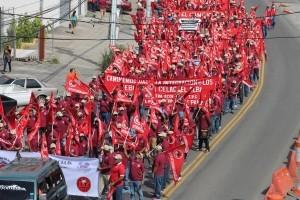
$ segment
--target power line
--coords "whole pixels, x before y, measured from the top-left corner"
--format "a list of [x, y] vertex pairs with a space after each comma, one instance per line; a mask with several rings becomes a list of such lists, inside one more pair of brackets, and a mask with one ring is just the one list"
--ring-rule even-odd
[[[20, 18], [16, 19], [17, 20], [22, 17], [27, 17], [27, 19], [30, 19], [38, 17], [39, 18], [43, 19], [43, 17], [40, 17], [40, 16], [51, 12], [63, 6], [64, 6], [69, 3], [73, 1], [73, 0], [68, 1], [64, 2], [64, 4], [60, 4], [60, 3], [55, 5], [54, 7], [51, 7], [42, 11], [42, 12], [39, 11], [35, 13], [31, 14], [21, 14], [2, 12], [3, 15], [17, 16]], [[13, 23], [13, 18], [12, 20], [8, 20], [3, 22], [5, 24], [3, 24], [4, 26], [9, 25]], [[10, 22], [8, 23], [5, 22]]]
[[[79, 20], [77, 21], [82, 23], [105, 24], [109, 24], [112, 22], [99, 20], [95, 21], [91, 20], [89, 21], [83, 20]], [[300, 11], [294, 11], [296, 12], [288, 13], [284, 13], [273, 15], [276, 16], [285, 16], [289, 15], [300, 14]], [[72, 21], [69, 19], [64, 19], [49, 17], [39, 17], [42, 19], [54, 20], [58, 19], [61, 21]], [[28, 15], [19, 14], [15, 14], [6, 12], [2, 12], [2, 14], [7, 15], [13, 15], [21, 17], [28, 17]], [[139, 25], [158, 25], [165, 24], [167, 23], [136, 23]], [[229, 20], [235, 21], [239, 20], [243, 20], [254, 19], [250, 17], [245, 17], [243, 18], [239, 18], [231, 19]], [[126, 23], [118, 22], [115, 24], [122, 25], [136, 25], [133, 23]], [[257, 19], [263, 19], [267, 17], [263, 16], [258, 16], [254, 18]], [[228, 21], [228, 19], [224, 19], [224, 20], [217, 21], [213, 22], [213, 23], [216, 23], [224, 21]], [[208, 22], [211, 23], [212, 23], [212, 22]], [[95, 19], [97, 19], [96, 17]]]
[[[37, 39], [53, 40], [70, 41], [104, 41], [109, 40], [111, 39], [103, 38], [69, 38], [51, 37], [45, 37], [43, 38], [37, 37]], [[249, 40], [247, 39], [258, 40], [263, 39], [267, 40], [280, 39], [296, 39], [300, 38], [300, 36], [273, 36], [271, 37], [238, 37], [235, 39], [240, 39]], [[114, 40], [127, 41], [132, 41], [136, 39], [128, 38], [120, 38]], [[17, 39], [27, 39], [32, 37], [24, 36], [19, 36], [21, 37], [17, 37]], [[16, 38], [13, 36], [0, 36], [0, 38]], [[157, 41], [157, 39], [144, 39], [144, 41]], [[169, 40], [165, 39], [160, 39], [160, 41], [175, 41], [176, 39]], [[221, 40], [229, 40], [231, 39], [225, 38], [221, 38]], [[195, 39], [191, 40], [187, 40], [190, 41], [199, 41]]]
[[[34, 35], [38, 34], [43, 28], [46, 29], [50, 26], [51, 26], [59, 21], [60, 21], [73, 12], [80, 6], [88, 0], [82, 0], [82, 1], [80, 0], [80, 3], [72, 9], [69, 12], [62, 16], [62, 18], [58, 18], [54, 21], [43, 27], [42, 27], [34, 33], [32, 34]], [[14, 41], [18, 39], [21, 39], [21, 37], [16, 38], [18, 37], [15, 38], [11, 40], [5, 42], [8, 43], [9, 43]]]

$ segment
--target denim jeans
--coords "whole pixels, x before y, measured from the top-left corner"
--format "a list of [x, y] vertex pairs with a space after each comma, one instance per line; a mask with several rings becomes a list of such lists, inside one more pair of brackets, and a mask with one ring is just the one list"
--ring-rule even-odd
[[101, 115], [102, 118], [105, 123], [108, 124], [110, 120], [111, 117], [109, 112], [102, 112]]
[[3, 71], [6, 71], [6, 67], [8, 64], [9, 68], [9, 72], [11, 72], [11, 60], [9, 60], [5, 58], [3, 59], [4, 63], [4, 67]]
[[218, 129], [216, 127], [216, 122], [217, 118], [216, 114], [212, 114], [211, 117], [211, 124], [210, 128], [211, 130], [211, 134], [212, 134], [216, 133]]
[[115, 192], [113, 194], [113, 200], [122, 200], [123, 198], [122, 192], [123, 188], [123, 186], [117, 186]]
[[213, 125], [215, 129], [215, 133], [217, 133], [218, 132], [221, 125], [221, 114], [215, 114], [214, 124]]
[[246, 85], [244, 85], [244, 96], [247, 97], [249, 96], [250, 88]]
[[224, 100], [223, 111], [224, 113], [228, 113], [229, 111], [229, 107], [230, 103], [229, 98], [225, 98]]
[[[133, 200], [144, 200], [143, 192], [142, 189], [142, 185], [141, 181], [131, 181], [130, 186], [130, 199]], [[136, 199], [136, 192], [138, 196]]]
[[256, 84], [259, 79], [259, 69], [258, 68], [254, 68], [253, 71], [253, 80]]
[[[180, 120], [184, 120], [184, 112], [183, 111], [179, 111], [178, 114]], [[189, 117], [189, 116], [188, 115], [188, 117]]]
[[124, 183], [124, 187], [126, 187], [126, 190], [129, 186], [129, 180], [130, 166], [129, 162], [126, 163], [128, 164], [124, 167], [126, 167], [125, 172]]
[[141, 118], [145, 118], [146, 116], [146, 111], [144, 106], [142, 105], [140, 105], [139, 109], [139, 113]]
[[164, 176], [158, 176], [154, 175], [154, 187], [155, 197], [160, 199], [161, 197], [161, 193], [162, 187]]
[[165, 189], [166, 185], [169, 183], [170, 173], [170, 166], [168, 163], [166, 167], [165, 165], [163, 180], [162, 189]]

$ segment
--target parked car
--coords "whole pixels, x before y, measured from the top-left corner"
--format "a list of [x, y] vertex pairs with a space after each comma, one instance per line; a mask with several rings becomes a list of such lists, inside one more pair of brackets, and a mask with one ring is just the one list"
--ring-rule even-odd
[[57, 88], [51, 87], [50, 87], [45, 83], [29, 75], [15, 75], [11, 76], [4, 75], [0, 76], [0, 94], [2, 94], [14, 99], [17, 100], [18, 105], [28, 105], [31, 94], [32, 92], [39, 100], [43, 100], [52, 93], [56, 95], [58, 91]]
[[60, 167], [57, 161], [51, 159], [29, 158], [17, 158], [11, 162], [7, 165], [0, 168], [0, 183], [1, 187], [0, 194], [0, 199], [11, 200], [25, 199], [28, 200], [64, 200], [68, 199], [67, 191], [67, 187], [64, 176]]
[[[121, 0], [121, 10], [127, 12], [131, 12], [132, 10], [132, 6], [131, 2], [130, 2], [127, 0]], [[94, 11], [94, 9], [99, 10], [98, 3], [98, 1], [96, 0], [89, 0], [89, 2], [88, 2], [90, 10]], [[106, 1], [107, 5], [107, 11], [111, 11], [111, 2], [113, 1], [109, 0], [108, 0]]]

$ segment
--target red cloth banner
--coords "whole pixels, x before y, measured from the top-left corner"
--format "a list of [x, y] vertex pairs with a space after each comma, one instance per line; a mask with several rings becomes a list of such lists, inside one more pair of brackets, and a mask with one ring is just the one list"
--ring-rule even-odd
[[184, 155], [185, 147], [186, 146], [182, 145], [168, 152], [167, 153], [170, 163], [172, 171], [174, 181], [176, 182], [174, 183], [178, 182], [181, 175], [181, 170], [184, 163]]
[[153, 94], [154, 99], [158, 100], [165, 99], [169, 103], [173, 103], [176, 98], [176, 94], [182, 96], [188, 93], [186, 100], [187, 104], [192, 107], [196, 107], [200, 104], [201, 96], [208, 96], [202, 94], [201, 95], [202, 91], [208, 92], [215, 89], [218, 78], [194, 79], [175, 79], [169, 80], [159, 79], [154, 81], [150, 79], [141, 79], [129, 78], [125, 77], [106, 74], [106, 75], [103, 81], [105, 86], [109, 92], [113, 92], [114, 89], [120, 86], [122, 86], [124, 92], [127, 93], [133, 94], [135, 87], [140, 85], [145, 86], [153, 83], [154, 87], [147, 87], [147, 91], [145, 95], [145, 99], [144, 100], [146, 105], [149, 106], [153, 100], [149, 93]]

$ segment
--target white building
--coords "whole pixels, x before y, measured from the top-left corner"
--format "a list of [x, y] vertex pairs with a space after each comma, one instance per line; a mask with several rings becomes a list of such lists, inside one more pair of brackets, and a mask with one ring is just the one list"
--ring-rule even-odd
[[[82, 16], [86, 15], [87, 9], [87, 0], [0, 0], [0, 5], [2, 12], [1, 26], [2, 30], [2, 34], [6, 34], [6, 30], [10, 22], [12, 22], [13, 16], [7, 13], [13, 13], [21, 15], [34, 15], [41, 16], [45, 18], [55, 18], [53, 19], [43, 19], [43, 24], [47, 26], [50, 22], [52, 25], [55, 21], [55, 26], [57, 26], [63, 21], [59, 21], [59, 19], [69, 19], [69, 17], [74, 10], [76, 10], [78, 16]], [[19, 16], [16, 15], [15, 18], [17, 19]]]

